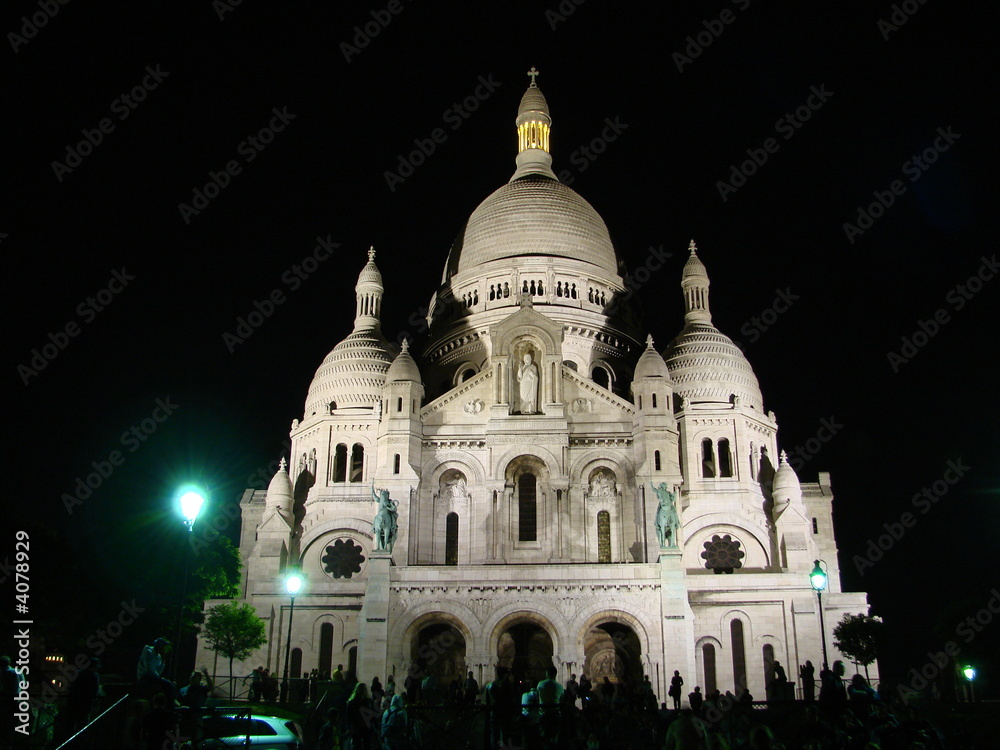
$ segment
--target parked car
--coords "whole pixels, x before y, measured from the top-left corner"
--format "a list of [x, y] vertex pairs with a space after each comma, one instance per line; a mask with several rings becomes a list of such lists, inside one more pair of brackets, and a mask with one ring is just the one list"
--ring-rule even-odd
[[214, 750], [218, 748], [249, 747], [255, 750], [305, 750], [302, 729], [298, 723], [290, 719], [279, 717], [255, 715], [214, 715], [205, 717], [203, 721], [203, 738], [199, 745], [204, 750]]

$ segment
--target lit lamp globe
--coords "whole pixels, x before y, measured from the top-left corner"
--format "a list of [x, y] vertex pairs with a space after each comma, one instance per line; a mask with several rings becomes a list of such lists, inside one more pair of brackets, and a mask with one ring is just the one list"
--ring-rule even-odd
[[962, 670], [964, 677], [971, 682], [973, 681], [976, 675], [976, 671], [974, 667], [967, 665]]
[[301, 589], [303, 584], [303, 580], [301, 576], [297, 574], [292, 574], [285, 578], [285, 587], [288, 594], [293, 597], [297, 595]]
[[193, 530], [193, 526], [205, 503], [205, 497], [201, 492], [193, 489], [188, 489], [181, 492], [178, 502], [179, 508], [185, 524], [189, 531]]
[[827, 583], [827, 575], [823, 570], [820, 561], [816, 560], [814, 569], [810, 574], [810, 582], [813, 589], [818, 592], [821, 592], [825, 590]]

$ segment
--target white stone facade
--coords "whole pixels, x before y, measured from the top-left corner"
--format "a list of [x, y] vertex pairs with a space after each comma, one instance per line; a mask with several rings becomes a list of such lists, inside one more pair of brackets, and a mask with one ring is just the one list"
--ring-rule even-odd
[[[603, 222], [585, 200], [553, 178], [550, 155], [525, 135], [515, 177], [478, 207], [450, 252], [440, 286], [431, 299], [428, 342], [418, 359], [386, 341], [379, 320], [383, 283], [372, 252], [358, 279], [355, 330], [325, 358], [310, 389], [303, 418], [292, 423], [289, 465], [278, 472], [267, 491], [248, 490], [241, 501], [245, 599], [269, 622], [269, 645], [242, 666], [244, 675], [260, 663], [282, 672], [290, 611], [281, 576], [295, 566], [308, 581], [295, 603], [291, 640], [293, 672], [353, 667], [362, 680], [394, 673], [401, 682], [412, 662], [447, 679], [471, 670], [485, 684], [499, 662], [534, 676], [550, 657], [564, 681], [572, 673], [616, 679], [649, 675], [662, 702], [674, 669], [685, 677], [685, 693], [696, 685], [765, 695], [765, 661], [776, 657], [795, 681], [799, 663], [822, 661], [817, 600], [807, 580], [816, 558], [828, 563], [830, 585], [823, 599], [830, 662], [839, 657], [830, 634], [843, 613], [868, 612], [864, 593], [841, 593], [829, 476], [803, 486], [779, 453], [778, 424], [765, 407], [755, 375], [739, 349], [711, 324], [708, 276], [692, 242], [681, 282], [686, 308], [684, 328], [661, 355], [623, 301], [621, 268]], [[374, 549], [372, 484], [398, 501], [398, 534], [391, 553]], [[661, 548], [657, 536], [658, 496], [654, 487], [677, 489], [678, 545]], [[547, 140], [550, 121], [539, 89], [532, 82], [519, 110], [518, 126]], [[528, 355], [538, 380], [517, 378]]]

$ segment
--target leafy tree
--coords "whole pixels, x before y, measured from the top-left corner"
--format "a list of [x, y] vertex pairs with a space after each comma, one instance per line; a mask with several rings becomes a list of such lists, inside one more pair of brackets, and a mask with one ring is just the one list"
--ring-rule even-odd
[[[202, 630], [202, 634], [211, 649], [221, 654], [229, 659], [230, 675], [232, 680], [234, 660], [245, 660], [267, 642], [265, 623], [248, 603], [229, 602], [215, 606], [207, 614]], [[233, 681], [230, 685], [230, 697], [233, 698]]]
[[841, 621], [837, 624], [833, 631], [835, 647], [854, 662], [864, 667], [866, 678], [869, 678], [868, 665], [875, 661], [884, 633], [884, 623], [880, 617], [861, 614], [854, 615], [845, 614]]

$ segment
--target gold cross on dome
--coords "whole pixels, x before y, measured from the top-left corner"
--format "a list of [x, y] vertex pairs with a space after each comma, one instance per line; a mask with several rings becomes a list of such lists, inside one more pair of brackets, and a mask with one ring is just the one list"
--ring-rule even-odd
[[534, 66], [526, 73], [531, 79], [530, 87], [534, 87], [538, 86], [537, 85], [535, 79], [539, 74], [539, 72]]

